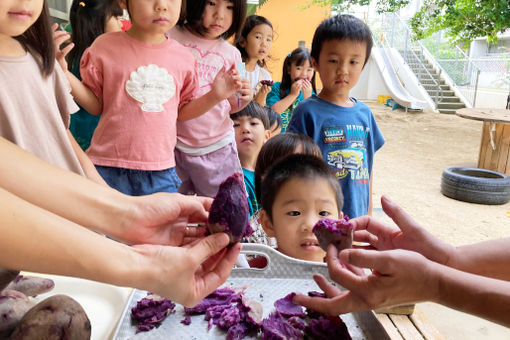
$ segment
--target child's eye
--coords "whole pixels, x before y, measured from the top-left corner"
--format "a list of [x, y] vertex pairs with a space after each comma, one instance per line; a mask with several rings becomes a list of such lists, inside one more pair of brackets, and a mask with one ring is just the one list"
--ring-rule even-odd
[[259, 124], [259, 123], [255, 121], [256, 122], [251, 122], [251, 125], [254, 126]]
[[207, 5], [212, 6], [216, 5], [215, 4], [213, 1], [209, 1], [208, 0]]
[[227, 9], [230, 10], [234, 10], [234, 6], [230, 5], [232, 6], [227, 6]]
[[291, 211], [287, 213], [287, 215], [292, 216], [299, 216], [300, 214], [300, 212], [298, 211]]
[[319, 212], [320, 217], [321, 216], [325, 216], [323, 217], [331, 215], [331, 213], [327, 211], [323, 211]]
[[238, 123], [234, 123], [233, 126], [235, 128], [240, 126], [240, 124]]
[[360, 63], [357, 61], [351, 61], [351, 64], [355, 65]]

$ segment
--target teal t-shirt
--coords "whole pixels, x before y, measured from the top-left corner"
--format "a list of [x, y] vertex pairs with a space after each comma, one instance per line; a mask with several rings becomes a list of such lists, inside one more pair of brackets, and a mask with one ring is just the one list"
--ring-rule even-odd
[[[287, 109], [283, 111], [280, 115], [282, 119], [282, 128], [281, 132], [285, 132], [290, 121], [294, 110], [300, 102], [304, 100], [303, 95], [301, 90], [299, 94], [293, 103]], [[276, 82], [271, 86], [271, 90], [268, 94], [266, 98], [266, 105], [271, 107], [283, 98], [280, 95], [280, 90], [281, 82]], [[290, 90], [286, 90], [286, 95], [290, 94]]]
[[254, 171], [248, 170], [244, 168], [243, 169], [244, 181], [247, 193], [248, 193], [248, 198], [249, 214], [250, 218], [255, 212], [259, 210], [259, 206], [255, 195], [255, 175]]

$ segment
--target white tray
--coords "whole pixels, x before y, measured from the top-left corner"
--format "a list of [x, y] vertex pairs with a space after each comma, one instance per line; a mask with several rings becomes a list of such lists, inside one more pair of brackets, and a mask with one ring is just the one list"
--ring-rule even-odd
[[[319, 273], [329, 278], [326, 264], [299, 260], [284, 255], [270, 247], [258, 244], [243, 244], [242, 253], [249, 255], [255, 254], [266, 257], [268, 264], [264, 269], [246, 268], [234, 268], [223, 287], [233, 287], [246, 286], [245, 296], [262, 303], [264, 318], [274, 310], [274, 302], [292, 292], [307, 293], [311, 291], [321, 291], [312, 278], [312, 273]], [[185, 318], [183, 307], [177, 303], [174, 313], [168, 316], [159, 327], [147, 332], [136, 333], [136, 326], [131, 323], [131, 309], [139, 300], [147, 295], [146, 291], [134, 289], [126, 305], [114, 335], [112, 339], [225, 339], [226, 332], [214, 326], [208, 332], [207, 327], [208, 323], [204, 319], [204, 314], [191, 316], [191, 325], [185, 325], [179, 322]], [[352, 339], [391, 339], [372, 312], [359, 312], [341, 315], [342, 319], [346, 324]], [[254, 337], [246, 337], [246, 339], [254, 339]]]

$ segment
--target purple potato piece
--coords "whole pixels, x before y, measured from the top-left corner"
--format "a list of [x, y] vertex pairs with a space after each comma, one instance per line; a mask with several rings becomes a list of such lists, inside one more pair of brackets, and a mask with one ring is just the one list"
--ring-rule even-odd
[[21, 292], [27, 296], [34, 296], [48, 292], [52, 290], [55, 285], [53, 280], [46, 278], [32, 276], [28, 276], [18, 275], [5, 289], [14, 290]]
[[320, 246], [325, 252], [331, 242], [337, 247], [338, 251], [352, 247], [353, 235], [353, 225], [348, 221], [348, 217], [337, 220], [331, 219], [326, 217], [318, 221], [313, 228], [313, 232], [317, 238]]
[[295, 316], [304, 317], [305, 315], [304, 311], [302, 306], [293, 303], [293, 299], [296, 293], [292, 292], [283, 298], [279, 299], [280, 300], [275, 301], [274, 305], [277, 312], [278, 312], [284, 316], [290, 317]]
[[8, 339], [10, 335], [26, 313], [33, 305], [23, 293], [12, 290], [4, 290], [0, 295], [0, 339]]
[[10, 282], [16, 278], [19, 274], [19, 271], [12, 270], [0, 267], [0, 292], [6, 288]]
[[274, 82], [271, 80], [262, 80], [259, 82], [263, 85], [272, 86]]
[[39, 339], [52, 340], [68, 339], [79, 340], [88, 340], [91, 336], [91, 326], [90, 321], [81, 305], [69, 296], [59, 294], [50, 297], [42, 301], [30, 309], [24, 316], [17, 326], [11, 336], [11, 340], [41, 340]]
[[337, 339], [340, 340], [351, 340], [351, 337], [348, 331], [347, 327], [341, 318], [337, 317], [332, 317], [326, 318], [321, 316], [317, 319], [311, 319], [309, 323], [305, 329], [305, 334], [312, 339], [321, 340]]
[[244, 237], [251, 235], [253, 231], [249, 224], [248, 216], [249, 214], [248, 202], [242, 174], [235, 173], [224, 181], [220, 186], [211, 206], [207, 225], [210, 233], [224, 232], [228, 234], [230, 239], [230, 245], [239, 242]]
[[272, 312], [267, 318], [263, 319], [261, 323], [262, 337], [263, 340], [276, 340], [299, 339], [303, 339], [304, 335], [302, 331], [289, 323], [286, 320], [281, 314], [277, 312]]
[[136, 333], [148, 331], [159, 325], [168, 315], [174, 311], [175, 304], [169, 300], [156, 295], [149, 294], [137, 302], [136, 306], [131, 309], [131, 319], [137, 323], [137, 329]]

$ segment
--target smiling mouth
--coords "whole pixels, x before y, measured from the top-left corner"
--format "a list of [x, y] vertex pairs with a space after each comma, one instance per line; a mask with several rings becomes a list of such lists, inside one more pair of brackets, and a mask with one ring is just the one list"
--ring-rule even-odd
[[317, 247], [319, 246], [318, 241], [317, 241], [308, 240], [304, 242], [300, 245], [303, 247]]

